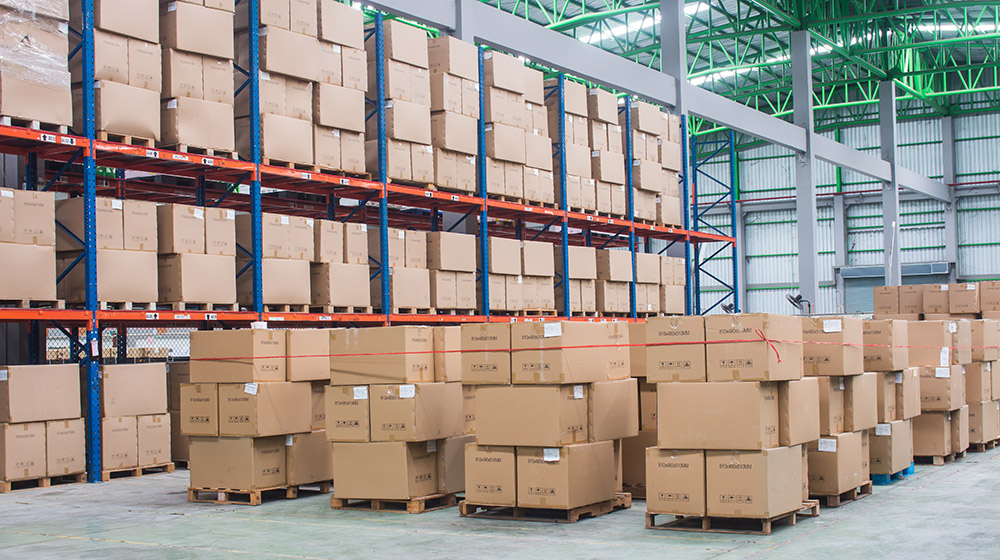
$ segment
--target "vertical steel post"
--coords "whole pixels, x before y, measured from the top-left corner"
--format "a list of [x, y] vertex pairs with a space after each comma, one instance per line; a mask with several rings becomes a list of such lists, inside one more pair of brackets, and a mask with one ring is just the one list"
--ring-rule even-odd
[[739, 314], [741, 302], [740, 298], [739, 263], [737, 238], [741, 233], [737, 227], [738, 174], [737, 169], [737, 156], [735, 132], [730, 130], [728, 136], [729, 140], [730, 184], [730, 217], [731, 223], [730, 234], [733, 239], [732, 246], [732, 284], [734, 312]]
[[[681, 160], [684, 171], [681, 177], [681, 185], [683, 220], [684, 230], [691, 231], [691, 211], [698, 211], [689, 194], [689, 187], [693, 173], [693, 166], [689, 158], [689, 149], [693, 147], [694, 137], [688, 138], [688, 130], [687, 115], [682, 114], [680, 118], [681, 140]], [[693, 298], [691, 293], [692, 265], [692, 245], [690, 237], [686, 237], [684, 242], [685, 260], [685, 314], [690, 316], [693, 312]], [[695, 151], [690, 149], [691, 153]]]
[[391, 313], [390, 280], [389, 276], [391, 272], [388, 263], [388, 242], [387, 171], [387, 149], [385, 111], [385, 81], [383, 15], [376, 11], [374, 18], [374, 33], [376, 49], [376, 113], [378, 132], [378, 179], [381, 183], [381, 196], [379, 202], [379, 224], [380, 256], [379, 261], [382, 311], [386, 316], [386, 323], [389, 324], [389, 317]]
[[883, 181], [882, 192], [883, 240], [885, 277], [885, 286], [901, 285], [901, 266], [899, 194], [897, 179], [897, 168], [898, 164], [896, 102], [895, 83], [888, 80], [880, 83], [879, 91], [880, 144], [881, 158], [891, 164], [891, 180]]
[[479, 234], [480, 260], [479, 267], [481, 272], [480, 289], [482, 304], [481, 312], [488, 320], [490, 315], [489, 262], [488, 214], [486, 201], [488, 197], [487, 188], [485, 156], [486, 152], [485, 139], [485, 87], [484, 64], [484, 48], [478, 47], [479, 109], [479, 117], [477, 129], [477, 191], [483, 205], [479, 217]]
[[25, 190], [34, 191], [38, 190], [38, 182], [39, 174], [37, 153], [32, 152], [27, 155], [24, 176], [25, 174]]
[[630, 318], [637, 318], [636, 293], [636, 283], [637, 279], [635, 241], [635, 225], [633, 177], [633, 156], [634, 152], [631, 111], [632, 103], [632, 96], [624, 96], [625, 139], [626, 187], [627, 218], [630, 222], [629, 229], [629, 246], [631, 266], [631, 281], [629, 285], [630, 301]]
[[197, 177], [196, 190], [196, 199], [195, 203], [197, 206], [204, 207], [206, 204], [206, 180], [204, 175], [200, 175]]
[[[698, 205], [698, 181], [699, 167], [696, 136], [691, 135], [691, 164], [690, 168], [691, 180], [691, 213], [690, 230], [699, 231], [699, 223], [700, 217]], [[692, 302], [693, 314], [702, 315], [702, 306], [700, 285], [702, 264], [701, 255], [701, 243], [694, 244], [691, 268], [691, 275], [689, 279], [690, 298]]]
[[568, 220], [567, 216], [568, 206], [566, 188], [566, 177], [567, 163], [566, 159], [565, 92], [565, 76], [560, 73], [557, 80], [558, 114], [559, 187], [560, 210], [562, 211], [562, 220], [560, 229], [561, 237], [562, 271], [563, 317], [572, 317], [569, 284], [569, 271], [570, 267], [569, 258]]
[[262, 268], [263, 251], [262, 236], [262, 216], [260, 166], [262, 159], [261, 147], [260, 98], [259, 37], [259, 0], [242, 0], [248, 3], [249, 66], [251, 154], [254, 167], [251, 185], [252, 257], [253, 303], [254, 309], [260, 320], [264, 310]]

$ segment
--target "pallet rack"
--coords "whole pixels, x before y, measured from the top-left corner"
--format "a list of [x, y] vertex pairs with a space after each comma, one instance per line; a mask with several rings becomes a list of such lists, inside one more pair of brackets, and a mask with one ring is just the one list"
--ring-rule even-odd
[[[101, 328], [118, 328], [118, 357], [125, 358], [124, 334], [129, 327], [227, 328], [266, 320], [292, 326], [443, 324], [553, 320], [599, 321], [603, 318], [573, 317], [569, 307], [567, 273], [569, 243], [590, 245], [603, 239], [603, 246], [627, 246], [632, 253], [631, 314], [627, 321], [636, 321], [635, 290], [635, 250], [641, 238], [648, 252], [652, 238], [693, 247], [706, 242], [733, 242], [728, 236], [568, 211], [565, 184], [565, 147], [564, 74], [549, 94], [559, 96], [559, 137], [553, 148], [559, 156], [558, 210], [492, 199], [486, 195], [485, 145], [482, 52], [480, 47], [480, 112], [478, 142], [477, 197], [390, 183], [386, 179], [386, 152], [382, 13], [372, 13], [376, 50], [377, 91], [370, 117], [378, 119], [379, 170], [375, 180], [288, 169], [262, 164], [260, 135], [258, 0], [239, 0], [249, 4], [249, 68], [240, 70], [248, 79], [239, 89], [250, 88], [252, 155], [247, 161], [121, 144], [96, 138], [94, 107], [94, 0], [81, 0], [82, 28], [70, 30], [82, 43], [70, 56], [82, 56], [83, 130], [65, 134], [0, 125], [0, 152], [26, 158], [25, 188], [77, 193], [85, 198], [85, 223], [82, 255], [73, 265], [85, 267], [86, 300], [84, 309], [0, 309], [0, 322], [28, 322], [30, 361], [44, 362], [45, 331], [52, 325], [70, 338], [71, 357], [85, 368], [88, 480], [96, 483], [102, 477], [101, 452], [99, 371]], [[439, 230], [442, 212], [461, 214], [461, 221], [477, 216], [480, 254], [478, 277], [484, 307], [479, 315], [330, 314], [265, 312], [262, 300], [261, 214], [266, 206], [269, 211], [377, 224], [381, 241], [378, 272], [383, 310], [390, 310], [386, 240], [389, 223], [412, 227], [415, 221], [433, 231]], [[248, 210], [252, 215], [252, 247], [239, 249], [251, 257], [250, 264], [238, 273], [253, 274], [253, 309], [226, 311], [101, 310], [97, 295], [97, 275], [95, 201], [98, 192], [109, 196]], [[525, 239], [527, 223], [535, 239], [551, 240], [561, 245], [563, 269], [557, 272], [557, 289], [563, 289], [564, 306], [559, 317], [494, 317], [489, 310], [488, 236], [495, 235]], [[627, 214], [633, 215], [631, 164], [626, 166]], [[152, 178], [128, 178], [124, 171], [151, 173]], [[116, 170], [114, 176], [98, 177], [98, 166]], [[627, 135], [625, 161], [632, 161], [631, 135]], [[625, 120], [630, 120], [631, 97], [625, 97]], [[85, 344], [69, 329], [85, 329]], [[301, 201], [292, 197], [310, 194], [313, 200]], [[278, 195], [262, 197], [263, 189]]]

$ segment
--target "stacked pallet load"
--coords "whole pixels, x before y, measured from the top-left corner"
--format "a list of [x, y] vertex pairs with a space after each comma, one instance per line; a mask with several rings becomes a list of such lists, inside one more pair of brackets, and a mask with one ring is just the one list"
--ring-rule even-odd
[[173, 472], [174, 466], [171, 460], [171, 440], [170, 417], [168, 410], [166, 365], [161, 363], [102, 365], [100, 385], [101, 419], [102, 471], [101, 478], [105, 481], [119, 477], [141, 476], [153, 472]]
[[182, 434], [189, 436], [190, 502], [260, 504], [264, 491], [281, 490], [287, 498], [295, 498], [302, 487], [318, 485], [321, 492], [329, 492], [332, 468], [317, 392], [328, 370], [328, 330], [268, 330], [265, 324], [256, 324], [251, 329], [220, 331], [196, 331], [191, 333], [190, 383], [180, 385]]
[[[572, 316], [595, 316], [597, 312], [596, 286], [597, 272], [597, 252], [593, 247], [579, 246], [568, 246], [567, 250], [568, 256], [568, 287], [570, 302], [569, 309]], [[554, 245], [553, 249], [557, 270], [563, 270], [562, 247]], [[564, 309], [562, 284], [555, 286], [555, 301], [558, 309]]]
[[170, 417], [171, 447], [171, 459], [177, 467], [187, 467], [189, 460], [190, 437], [182, 431], [181, 410], [181, 386], [190, 383], [190, 361], [172, 361], [166, 363], [168, 413]]
[[[428, 186], [434, 182], [434, 155], [431, 128], [431, 91], [427, 37], [425, 31], [397, 20], [383, 21], [383, 57], [385, 79], [383, 93], [385, 106], [386, 162], [387, 179], [394, 182], [411, 183]], [[367, 120], [367, 140], [365, 149], [368, 173], [379, 174], [379, 148], [378, 119], [374, 116]], [[368, 67], [368, 99], [377, 99], [376, 50], [376, 37], [373, 32], [366, 40]]]
[[909, 367], [908, 326], [906, 321], [897, 319], [865, 320], [863, 326], [865, 371], [877, 373], [877, 422], [870, 440], [869, 459], [872, 482], [876, 485], [886, 485], [913, 474], [913, 453], [912, 418], [920, 413], [919, 370]]
[[637, 381], [629, 377], [628, 325], [617, 323], [559, 322], [523, 322], [510, 324], [462, 325], [462, 383], [475, 386], [476, 440], [466, 446], [466, 498], [460, 505], [462, 516], [516, 519], [553, 519], [570, 523], [584, 516], [602, 515], [631, 505], [631, 495], [621, 493], [620, 459], [621, 439], [638, 435]]
[[686, 261], [682, 258], [664, 256], [660, 256], [659, 312], [668, 315], [681, 315], [685, 313], [685, 290], [687, 279]]
[[436, 187], [451, 191], [476, 194], [477, 174], [479, 100], [479, 50], [473, 45], [448, 36], [437, 37], [428, 40], [431, 101], [431, 136], [434, 153], [434, 183]]
[[329, 332], [329, 385], [326, 389], [327, 438], [333, 442], [334, 492], [331, 504], [334, 509], [400, 510], [417, 513], [456, 505], [456, 494], [464, 490], [463, 449], [472, 437], [465, 435], [462, 389], [457, 353], [433, 353], [435, 348], [454, 347], [454, 331], [437, 330], [424, 326], [353, 329], [335, 329]]
[[[94, 5], [94, 118], [95, 130], [99, 139], [151, 147], [160, 139], [160, 125], [161, 55], [160, 50], [159, 4], [157, 0], [95, 0]], [[82, 58], [81, 53], [71, 59], [70, 64], [73, 75], [73, 127], [77, 133], [84, 133], [83, 121], [85, 113], [82, 100]], [[80, 0], [72, 0], [70, 4], [71, 24], [77, 30], [82, 29], [82, 8]], [[73, 42], [83, 41], [78, 36]]]
[[80, 368], [76, 363], [63, 365], [5, 366], [0, 369], [0, 484], [0, 494], [21, 488], [43, 487], [66, 482], [81, 482], [85, 480], [86, 460], [85, 451], [86, 439], [85, 424], [81, 416]]
[[473, 314], [476, 308], [477, 297], [475, 249], [477, 241], [475, 236], [471, 235], [440, 231], [427, 233], [427, 265], [430, 277], [430, 304], [438, 313]]
[[367, 227], [363, 224], [324, 220], [314, 220], [314, 251], [310, 266], [311, 307], [313, 311], [324, 313], [370, 313], [372, 299], [369, 287], [368, 238]]
[[[527, 137], [525, 129], [527, 114], [525, 102], [526, 82], [526, 72], [520, 59], [495, 51], [483, 54], [485, 137], [486, 192], [489, 197], [520, 202], [524, 195], [524, 171], [527, 151], [526, 146]], [[552, 153], [549, 148], [545, 153]]]
[[[646, 450], [647, 528], [707, 531], [770, 533], [772, 524], [783, 522], [794, 524], [797, 514], [806, 507], [807, 487], [805, 483], [806, 457], [804, 444], [819, 438], [819, 398], [816, 379], [802, 378], [802, 325], [799, 318], [762, 314], [705, 316], [703, 332], [699, 332], [700, 318], [653, 319], [647, 329], [646, 373], [666, 382], [657, 383], [657, 445]], [[656, 515], [672, 515], [675, 519], [657, 525]], [[810, 511], [815, 515], [819, 506], [810, 503]]]
[[[158, 300], [157, 261], [157, 208], [154, 202], [96, 197], [95, 202], [97, 281], [97, 297], [103, 308], [111, 307], [126, 309], [142, 308], [152, 309]], [[57, 200], [55, 207], [56, 223], [60, 225], [56, 230], [57, 272], [66, 276], [57, 284], [59, 298], [74, 304], [83, 304], [86, 299], [85, 267], [81, 257], [84, 247], [84, 197]]]
[[969, 407], [966, 403], [966, 366], [972, 362], [971, 323], [966, 320], [953, 321], [913, 321], [908, 323], [909, 357], [911, 365], [919, 367], [921, 404], [921, 413], [913, 421], [913, 445], [915, 458], [938, 465], [964, 457], [969, 444]]
[[4, 267], [0, 274], [0, 301], [15, 302], [17, 307], [27, 308], [40, 306], [59, 307], [62, 303], [56, 301], [56, 260], [55, 201], [53, 193], [23, 190], [0, 189], [0, 256], [16, 266]]
[[[491, 237], [488, 239], [489, 293], [489, 308], [491, 312], [495, 311], [510, 314], [516, 314], [524, 308], [523, 289], [521, 242], [515, 239]], [[479, 300], [478, 310], [484, 309], [481, 289], [477, 293]]]
[[234, 211], [220, 208], [206, 208], [174, 204], [164, 204], [156, 207], [159, 301], [178, 311], [194, 309], [210, 310], [234, 310], [236, 303], [236, 220]]
[[161, 146], [168, 149], [212, 156], [232, 157], [235, 150], [234, 119], [234, 92], [233, 67], [234, 47], [233, 34], [235, 5], [233, 0], [183, 0], [160, 4], [160, 32], [162, 77], [161, 98]]
[[807, 318], [802, 318], [803, 364], [805, 375], [818, 378], [820, 425], [821, 437], [808, 443], [808, 473], [810, 495], [822, 498], [829, 507], [835, 507], [871, 494], [870, 465], [870, 432], [878, 422], [877, 401], [879, 373], [865, 373], [863, 323], [860, 318], [842, 317]]
[[966, 365], [966, 401], [969, 408], [969, 450], [981, 452], [995, 447], [1000, 436], [1000, 393], [994, 392], [994, 380], [1000, 380], [1000, 369], [994, 375], [994, 366], [1000, 355], [1000, 321], [988, 319], [971, 321], [972, 349], [972, 362]]
[[641, 316], [650, 316], [659, 314], [661, 309], [660, 286], [661, 279], [662, 257], [653, 253], [643, 253], [637, 252], [635, 256], [636, 264], [636, 283], [635, 287], [636, 311]]
[[[565, 189], [567, 210], [591, 213], [597, 212], [596, 189], [591, 158], [588, 111], [588, 92], [583, 84], [569, 80], [563, 80], [563, 119], [560, 123], [560, 96], [558, 92], [558, 79], [549, 79], [544, 82], [546, 93], [545, 102], [548, 113], [548, 129], [553, 144], [558, 146], [561, 128], [565, 136], [564, 150], [565, 162]], [[560, 184], [560, 155], [556, 154], [553, 158], [553, 166], [555, 185]], [[600, 166], [600, 159], [596, 165]]]
[[555, 283], [555, 264], [552, 243], [526, 240], [520, 242], [522, 281], [521, 285], [523, 310], [526, 315], [555, 315], [556, 304], [554, 287]]
[[524, 108], [525, 114], [522, 120], [525, 133], [525, 160], [523, 184], [523, 197], [525, 202], [545, 207], [556, 207], [558, 203], [554, 181], [552, 153], [552, 142], [549, 127], [548, 111], [545, 106], [545, 89], [543, 72], [524, 66], [525, 78]]
[[[311, 302], [310, 263], [315, 254], [315, 219], [262, 212], [261, 218], [262, 270], [263, 284], [262, 303], [274, 310], [305, 311]], [[246, 213], [236, 213], [237, 272], [237, 300], [241, 306], [252, 308], [254, 303], [253, 271], [250, 267], [250, 257], [253, 253], [252, 216]]]
[[661, 224], [671, 225], [680, 227], [684, 225], [683, 216], [683, 203], [680, 192], [679, 173], [681, 169], [681, 149], [682, 135], [679, 116], [662, 112], [664, 130], [659, 139], [659, 157], [664, 173], [664, 187], [657, 200], [657, 216], [656, 221]]
[[881, 286], [873, 288], [873, 302], [874, 308], [873, 319], [879, 320], [894, 319], [912, 321], [920, 321], [923, 311], [923, 286], [917, 285], [909, 285], [907, 286]]
[[595, 283], [597, 310], [602, 316], [619, 316], [629, 313], [631, 304], [630, 285], [632, 281], [632, 253], [627, 250], [598, 249], [596, 253], [597, 279]]
[[630, 135], [632, 144], [632, 178], [634, 215], [628, 218], [653, 222], [657, 220], [657, 201], [664, 192], [669, 192], [666, 183], [666, 175], [661, 165], [659, 152], [660, 138], [663, 132], [663, 118], [659, 108], [646, 102], [634, 101], [631, 107], [631, 130], [625, 130], [625, 116], [624, 112], [619, 115], [619, 123], [622, 127], [624, 135]]
[[597, 87], [588, 91], [587, 99], [588, 117], [588, 136], [591, 153], [592, 176], [595, 181], [595, 209], [599, 214], [620, 216], [625, 214], [625, 186], [626, 180], [623, 139], [618, 119], [619, 108], [617, 95]]
[[16, 2], [5, 2], [0, 9], [0, 40], [4, 44], [0, 58], [0, 82], [4, 88], [0, 102], [0, 124], [66, 132], [68, 126], [73, 124], [73, 103], [71, 89], [72, 80], [68, 65], [69, 45], [67, 22], [69, 18], [69, 6], [66, 0], [24, 0]]
[[425, 314], [433, 313], [431, 302], [431, 276], [427, 266], [428, 247], [427, 240], [427, 232], [392, 228], [388, 228], [386, 242], [388, 260], [387, 265], [389, 273], [389, 309], [383, 309], [382, 294], [382, 279], [378, 272], [380, 265], [381, 245], [379, 229], [370, 227], [367, 231], [368, 241], [369, 263], [371, 270], [370, 294], [373, 307], [384, 313], [402, 313]]

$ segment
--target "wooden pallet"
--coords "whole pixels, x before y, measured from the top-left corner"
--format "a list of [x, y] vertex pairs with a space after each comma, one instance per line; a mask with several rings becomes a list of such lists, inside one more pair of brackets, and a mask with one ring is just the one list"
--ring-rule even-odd
[[546, 202], [531, 200], [526, 200], [526, 204], [536, 207], [552, 209], [558, 209], [558, 204], [554, 202]]
[[988, 442], [982, 443], [970, 443], [969, 451], [978, 453], [982, 453], [988, 450], [994, 449], [1000, 442], [1000, 440], [993, 440]]
[[378, 511], [415, 514], [438, 510], [453, 507], [457, 504], [457, 494], [434, 494], [417, 498], [402, 500], [378, 499], [346, 499], [331, 497], [331, 508], [341, 510]]
[[0, 308], [44, 309], [65, 309], [66, 305], [65, 300], [58, 299], [56, 300], [41, 300], [19, 299], [0, 299]]
[[577, 213], [595, 216], [599, 215], [596, 210], [597, 209], [593, 209], [578, 207], [573, 207], [569, 207], [569, 211]]
[[427, 189], [430, 190], [434, 190], [442, 192], [446, 192], [466, 196], [474, 197], [478, 197], [478, 193], [475, 189], [469, 190], [465, 189], [439, 185], [435, 185], [433, 189]]
[[523, 198], [519, 197], [514, 197], [506, 195], [500, 194], [488, 194], [488, 198], [505, 202], [520, 204], [529, 204]]
[[[157, 302], [99, 302], [98, 308], [103, 311], [114, 310], [139, 310], [156, 311]], [[69, 307], [76, 309], [83, 309], [85, 304], [82, 302], [72, 302]]]
[[521, 314], [525, 316], [552, 317], [557, 316], [558, 312], [553, 309], [521, 309]]
[[189, 469], [189, 461], [183, 460], [174, 460], [175, 469]]
[[595, 311], [571, 311], [571, 317], [597, 317], [598, 313]]
[[265, 313], [304, 313], [309, 311], [309, 307], [308, 304], [264, 304], [263, 308]]
[[664, 514], [646, 513], [646, 528], [651, 529], [694, 532], [702, 532], [761, 535], [770, 535], [774, 525], [796, 525], [799, 514], [799, 510], [768, 518], [735, 518], [703, 516], [681, 516], [673, 515], [673, 520], [656, 524], [656, 517]]
[[627, 485], [623, 485], [623, 490], [626, 492], [631, 494], [633, 500], [646, 500], [646, 489], [645, 485], [629, 485], [625, 484]]
[[184, 311], [239, 311], [239, 304], [235, 303], [204, 303], [182, 302], [157, 303], [157, 309], [183, 312]]
[[97, 131], [95, 136], [97, 140], [112, 142], [137, 146], [151, 149], [155, 148], [155, 140], [131, 135], [114, 133], [107, 131]]
[[408, 186], [417, 188], [425, 190], [436, 190], [436, 186], [432, 183], [428, 182], [418, 181], [403, 179], [394, 179], [390, 178], [389, 183], [397, 185]]
[[476, 310], [474, 309], [441, 308], [439, 307], [434, 309], [436, 309], [436, 313], [440, 315], [450, 315], [471, 316], [476, 314]]
[[316, 167], [311, 163], [299, 163], [275, 159], [263, 158], [261, 164], [276, 167], [294, 170], [312, 172]]
[[119, 478], [140, 477], [145, 475], [163, 473], [173, 473], [176, 467], [172, 461], [167, 463], [121, 469], [107, 469], [102, 471], [101, 480], [105, 482], [115, 478]]
[[871, 495], [872, 493], [872, 482], [869, 480], [856, 487], [836, 495], [816, 495], [811, 498], [818, 499], [826, 502], [826, 507], [839, 507], [844, 504], [856, 501]]
[[312, 306], [309, 306], [309, 313], [334, 314], [372, 314], [372, 306], [336, 306], [330, 305]]
[[803, 501], [802, 508], [797, 513], [798, 516], [803, 517], [819, 517], [821, 507], [820, 505], [820, 500], [811, 499]]
[[902, 480], [914, 474], [915, 470], [914, 463], [912, 462], [907, 468], [891, 474], [881, 474], [875, 473], [871, 474], [872, 482], [875, 485], [888, 485], [899, 480]]
[[[402, 314], [425, 315], [431, 315], [435, 314], [435, 308], [420, 308], [400, 307], [398, 308], [392, 308], [389, 314]], [[382, 309], [376, 309], [375, 313], [383, 313]]]
[[367, 180], [372, 180], [373, 178], [372, 173], [362, 172], [358, 172], [342, 170], [314, 165], [311, 172], [315, 173], [360, 179]]
[[161, 145], [160, 149], [168, 150], [195, 155], [209, 157], [214, 157], [234, 160], [238, 159], [238, 153], [234, 150], [227, 150], [192, 146], [185, 144], [174, 144], [170, 145]]
[[47, 123], [40, 121], [27, 119], [11, 116], [0, 116], [0, 125], [26, 128], [34, 130], [64, 134], [69, 134], [69, 127], [66, 125], [59, 125]]
[[661, 315], [658, 311], [637, 311], [636, 316], [638, 318], [648, 318], [657, 317]]
[[244, 490], [224, 488], [202, 488], [188, 487], [188, 501], [194, 503], [203, 503], [256, 506], [261, 504], [265, 498], [276, 498], [282, 496], [286, 499], [296, 499], [301, 491], [310, 491], [328, 495], [332, 486], [332, 481], [324, 481], [310, 484], [298, 485], [285, 485], [252, 490]]
[[613, 499], [571, 509], [495, 506], [476, 504], [464, 500], [459, 503], [459, 510], [462, 517], [557, 523], [575, 523], [582, 519], [599, 517], [613, 512], [632, 508], [632, 495], [626, 492], [616, 493]]
[[610, 318], [626, 318], [630, 317], [630, 312], [615, 312], [597, 311], [598, 316]]
[[599, 216], [614, 219], [620, 219], [624, 220], [625, 218], [624, 214], [613, 213], [609, 212], [602, 212], [600, 211], [596, 214]]
[[929, 464], [933, 466], [942, 466], [944, 465], [966, 457], [967, 451], [964, 450], [957, 453], [953, 453], [941, 456], [914, 456], [914, 463]]
[[14, 491], [24, 490], [38, 488], [46, 488], [57, 485], [80, 483], [86, 482], [87, 478], [86, 473], [74, 473], [74, 474], [50, 476], [11, 481], [0, 481], [0, 493], [8, 493]]

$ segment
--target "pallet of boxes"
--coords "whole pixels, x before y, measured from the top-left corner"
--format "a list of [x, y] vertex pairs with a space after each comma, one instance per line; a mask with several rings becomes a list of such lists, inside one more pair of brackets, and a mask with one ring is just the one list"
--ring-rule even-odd
[[[657, 444], [646, 449], [646, 528], [656, 529], [769, 534], [774, 524], [794, 524], [803, 509], [811, 516], [818, 513], [818, 503], [808, 501], [807, 471], [813, 471], [804, 445], [819, 438], [819, 395], [817, 379], [803, 377], [801, 318], [762, 314], [705, 316], [703, 332], [698, 318], [650, 319], [646, 333], [646, 373], [663, 382], [656, 384]], [[659, 515], [671, 515], [670, 521], [656, 523]], [[706, 361], [699, 363], [702, 352], [706, 352]]]
[[[626, 199], [625, 194], [626, 172], [624, 156], [624, 140], [621, 127], [618, 123], [619, 107], [617, 95], [597, 87], [587, 91], [587, 136], [590, 150], [594, 190], [593, 209], [601, 216], [620, 216], [626, 213]], [[590, 191], [588, 181], [585, 200], [589, 203]], [[574, 115], [574, 119], [582, 118]], [[581, 189], [581, 196], [585, 193]]]
[[40, 488], [86, 480], [86, 438], [85, 423], [81, 415], [80, 367], [74, 363], [62, 365], [3, 366], [0, 370], [0, 493], [27, 488]]
[[171, 448], [172, 444], [167, 392], [167, 372], [165, 363], [102, 365], [100, 375], [102, 469], [101, 477], [103, 481], [124, 477], [136, 477], [159, 472], [173, 472], [175, 467], [171, 459]]
[[328, 335], [330, 356], [327, 361], [330, 385], [326, 389], [326, 410], [327, 438], [331, 441], [334, 473], [334, 494], [330, 505], [335, 509], [420, 513], [454, 506], [465, 485], [463, 460], [465, 444], [472, 441], [471, 430], [464, 407], [459, 356], [460, 334], [456, 327], [397, 326], [391, 327], [331, 330]]
[[[448, 36], [427, 39], [431, 110], [431, 143], [433, 147], [434, 177], [432, 181], [436, 188], [449, 191], [477, 195], [478, 120], [480, 115], [479, 58], [478, 49], [473, 45]], [[403, 79], [397, 74], [392, 75], [394, 79]], [[390, 69], [396, 65], [390, 60]]]
[[430, 304], [438, 314], [471, 315], [475, 313], [477, 299], [476, 264], [475, 258], [477, 239], [474, 235], [438, 231], [426, 233], [426, 244], [427, 254], [426, 265], [429, 270], [430, 294]]
[[508, 324], [461, 325], [462, 383], [475, 388], [476, 439], [465, 449], [465, 498], [460, 504], [461, 516], [482, 518], [561, 522], [572, 522], [631, 507], [631, 495], [621, 492], [621, 440], [638, 434], [637, 380], [630, 378], [627, 324], [619, 323], [555, 322], [523, 322]]
[[[497, 312], [502, 315], [556, 316], [557, 295], [554, 290], [555, 274], [555, 260], [552, 243], [493, 237], [488, 239], [489, 261], [489, 308], [491, 313]], [[482, 293], [478, 293], [481, 304]]]
[[641, 101], [633, 101], [630, 118], [631, 130], [625, 130], [625, 115], [623, 111], [619, 116], [619, 123], [622, 127], [624, 135], [631, 135], [632, 153], [633, 216], [627, 218], [650, 223], [658, 221], [658, 203], [663, 195], [676, 197], [678, 193], [678, 185], [676, 173], [665, 170], [660, 160], [660, 150], [661, 138], [664, 133], [664, 116], [657, 106]]
[[544, 98], [541, 73], [525, 67], [520, 59], [495, 51], [488, 51], [483, 56], [485, 141], [486, 195], [491, 198], [524, 203], [526, 198], [551, 208], [556, 202], [552, 182], [551, 142], [545, 132], [548, 125], [541, 122], [541, 108]]
[[996, 367], [1000, 352], [1000, 321], [988, 319], [971, 321], [972, 347], [972, 362], [966, 365], [966, 401], [969, 408], [969, 451], [984, 452], [997, 446], [1000, 436], [1000, 378], [1000, 371]]
[[189, 206], [177, 204], [163, 204], [156, 207], [159, 302], [173, 310], [237, 311], [236, 274], [236, 242], [235, 211], [227, 209]]
[[[597, 317], [596, 285], [597, 273], [597, 254], [595, 248], [583, 246], [569, 246], [565, 248], [568, 256], [568, 285], [565, 289], [569, 292], [569, 308], [571, 316], [578, 317]], [[556, 307], [561, 310], [565, 309], [564, 294], [564, 285], [561, 280], [558, 285], [554, 285]], [[563, 270], [563, 246], [553, 246], [556, 270]]]
[[311, 296], [310, 311], [318, 313], [372, 313], [371, 294], [369, 287], [368, 244], [367, 225], [327, 220], [314, 220], [314, 253], [310, 267], [310, 282]]
[[194, 502], [259, 505], [270, 492], [292, 499], [307, 489], [328, 493], [333, 476], [329, 444], [324, 429], [323, 389], [328, 370], [327, 354], [329, 331], [320, 329], [270, 330], [262, 323], [250, 329], [223, 331], [196, 331], [191, 333], [190, 383], [180, 385], [180, 418], [182, 435], [188, 436], [190, 480], [187, 500]]
[[[262, 288], [262, 300], [265, 310], [274, 312], [307, 311], [311, 301], [311, 262], [315, 256], [315, 220], [306, 217], [261, 213], [261, 242], [262, 250], [261, 273], [263, 281]], [[254, 304], [253, 271], [250, 267], [252, 251], [252, 215], [247, 213], [236, 213], [237, 270], [243, 272], [236, 277], [237, 300], [242, 307], [252, 309]]]
[[63, 308], [66, 302], [57, 299], [56, 266], [56, 232], [54, 215], [55, 199], [53, 193], [24, 190], [0, 189], [0, 258], [17, 265], [0, 268], [0, 305], [22, 308]]
[[[594, 176], [595, 168], [604, 179], [611, 190], [612, 208], [618, 188], [611, 188], [612, 181], [619, 180], [624, 185], [624, 166], [622, 157], [610, 149], [605, 149], [599, 138], [592, 142], [600, 148], [591, 149], [591, 121], [588, 117], [588, 91], [583, 84], [563, 78], [563, 93], [561, 102], [558, 87], [559, 79], [545, 80], [545, 105], [548, 111], [548, 131], [555, 149], [560, 140], [560, 130], [564, 135], [563, 154], [553, 154], [553, 172], [555, 184], [560, 185], [561, 159], [565, 158], [565, 186], [566, 210], [592, 214], [597, 214], [597, 183]], [[608, 123], [601, 121], [610, 118], [610, 109], [595, 109], [594, 127], [602, 133], [601, 125]], [[620, 216], [625, 214], [624, 186], [620, 192]], [[560, 114], [560, 102], [564, 110]], [[618, 166], [623, 170], [619, 174]], [[564, 116], [560, 123], [560, 115]]]
[[[432, 306], [431, 273], [428, 269], [428, 233], [423, 231], [388, 228], [385, 243], [387, 256], [389, 308], [383, 308], [382, 291], [383, 278], [379, 274], [382, 242], [379, 227], [367, 228], [370, 275], [370, 293], [373, 306], [379, 312], [389, 314], [401, 313], [427, 315], [433, 314], [436, 309]], [[440, 283], [444, 279], [439, 273], [434, 278]]]
[[969, 406], [966, 402], [966, 379], [967, 367], [972, 361], [972, 326], [969, 320], [945, 321], [938, 320], [928, 321], [910, 321], [908, 328], [910, 364], [919, 368], [921, 409], [921, 414], [913, 419], [913, 450], [916, 461], [940, 465], [965, 457], [969, 444]]
[[665, 315], [683, 315], [685, 311], [687, 274], [685, 259], [663, 255], [660, 259], [660, 280], [658, 288], [659, 306], [659, 312]]

